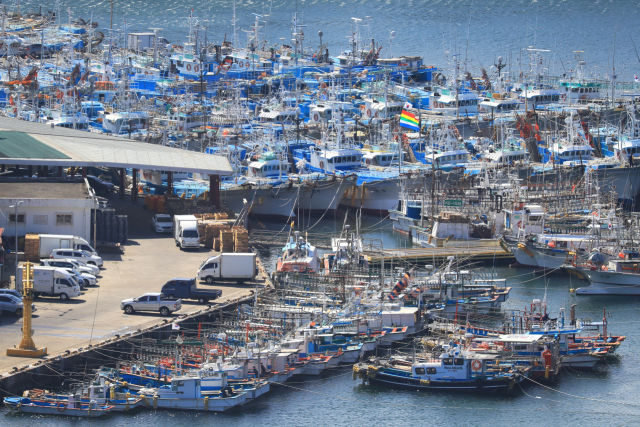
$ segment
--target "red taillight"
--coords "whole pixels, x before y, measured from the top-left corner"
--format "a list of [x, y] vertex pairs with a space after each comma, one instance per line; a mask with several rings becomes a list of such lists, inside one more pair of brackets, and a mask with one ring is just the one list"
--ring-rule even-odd
[[50, 259], [53, 259], [54, 258], [52, 254], [50, 257]]

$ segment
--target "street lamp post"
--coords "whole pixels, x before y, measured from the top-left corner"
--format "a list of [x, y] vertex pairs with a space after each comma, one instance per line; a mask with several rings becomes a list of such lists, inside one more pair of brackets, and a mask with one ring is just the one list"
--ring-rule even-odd
[[18, 265], [18, 205], [19, 205], [25, 202], [21, 201], [19, 201], [14, 205], [9, 207], [11, 208], [15, 208], [14, 218], [15, 228], [15, 281], [16, 287], [17, 289]]

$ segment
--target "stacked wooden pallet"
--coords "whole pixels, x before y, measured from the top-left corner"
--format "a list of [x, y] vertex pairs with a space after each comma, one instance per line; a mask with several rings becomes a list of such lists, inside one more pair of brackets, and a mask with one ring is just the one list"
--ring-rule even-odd
[[237, 226], [233, 226], [234, 248], [234, 252], [241, 253], [245, 253], [249, 252], [248, 243], [248, 231], [243, 227]]
[[39, 252], [39, 234], [26, 234], [24, 244], [24, 248], [25, 260], [35, 262], [40, 260]]
[[215, 239], [220, 237], [220, 230], [230, 230], [230, 226], [227, 222], [212, 220], [198, 220], [198, 229], [200, 237], [200, 243], [204, 245], [208, 249], [215, 248]]
[[219, 241], [220, 239], [220, 251], [230, 253], [228, 252], [233, 252], [233, 247], [234, 243], [233, 238], [233, 234], [232, 230], [220, 230]]

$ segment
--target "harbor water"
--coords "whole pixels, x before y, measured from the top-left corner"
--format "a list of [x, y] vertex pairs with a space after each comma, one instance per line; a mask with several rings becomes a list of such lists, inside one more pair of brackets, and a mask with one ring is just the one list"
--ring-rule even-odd
[[[246, 42], [245, 30], [249, 30], [255, 19], [254, 14], [269, 15], [267, 24], [261, 30], [271, 45], [280, 44], [282, 38], [289, 44], [292, 15], [296, 10], [305, 27], [305, 46], [319, 46], [317, 31], [323, 30], [323, 43], [327, 44], [332, 56], [349, 49], [347, 36], [351, 34], [352, 17], [361, 19], [360, 31], [365, 39], [375, 38], [383, 47], [382, 55], [423, 55], [427, 65], [445, 66], [445, 52], [460, 54], [472, 66], [489, 69], [501, 54], [512, 65], [503, 71], [513, 74], [528, 73], [528, 57], [523, 54], [520, 67], [520, 50], [530, 46], [550, 50], [549, 76], [567, 74], [575, 67], [573, 51], [583, 50], [588, 65], [604, 79], [614, 65], [620, 81], [632, 81], [638, 67], [637, 56], [631, 38], [638, 36], [628, 29], [637, 27], [640, 5], [629, 0], [595, 1], [587, 0], [519, 0], [478, 2], [473, 0], [364, 0], [354, 1], [332, 0], [243, 0], [235, 2], [239, 43]], [[209, 0], [194, 0], [187, 2], [175, 0], [132, 0], [113, 2], [113, 27], [122, 28], [125, 21], [130, 32], [145, 32], [158, 26], [171, 44], [185, 45], [189, 30], [189, 15], [196, 17], [201, 25], [208, 26], [208, 39], [217, 42], [233, 40], [233, 1]], [[110, 27], [110, 2], [106, 0], [72, 0], [62, 4], [62, 23], [68, 22], [70, 9], [72, 20], [82, 18], [88, 21], [92, 15], [102, 30]], [[54, 1], [21, 0], [21, 11], [52, 9]], [[390, 40], [390, 31], [396, 32]], [[615, 64], [613, 56], [615, 42]]]

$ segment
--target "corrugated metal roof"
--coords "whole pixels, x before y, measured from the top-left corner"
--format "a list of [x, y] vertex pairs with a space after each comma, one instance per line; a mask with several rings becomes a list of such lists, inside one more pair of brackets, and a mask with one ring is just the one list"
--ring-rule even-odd
[[69, 157], [68, 159], [52, 158], [31, 159], [27, 158], [5, 157], [7, 164], [32, 165], [46, 164], [50, 166], [84, 166], [130, 168], [226, 175], [230, 175], [232, 171], [229, 160], [225, 157], [185, 150], [100, 134], [50, 126], [43, 124], [0, 117], [0, 130], [23, 132], [53, 149]]
[[280, 112], [276, 111], [264, 112], [264, 111], [259, 114], [259, 118], [276, 118], [279, 116]]

